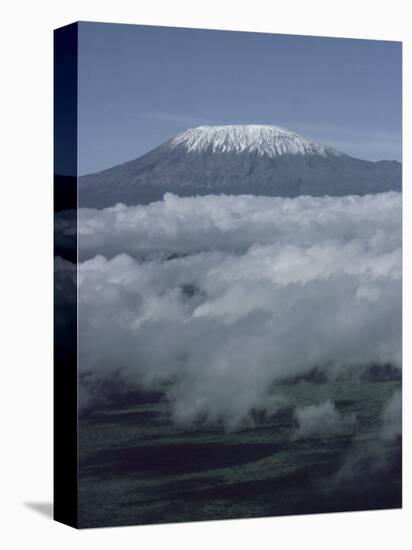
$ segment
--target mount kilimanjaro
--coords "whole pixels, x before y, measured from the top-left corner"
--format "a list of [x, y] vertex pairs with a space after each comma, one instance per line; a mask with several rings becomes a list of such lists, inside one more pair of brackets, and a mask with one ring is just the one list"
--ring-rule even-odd
[[396, 161], [384, 161], [372, 162], [355, 158], [328, 147], [307, 140], [295, 133], [277, 126], [255, 125], [232, 125], [228, 126], [201, 126], [181, 133], [139, 158], [97, 173], [79, 177], [79, 203], [81, 207], [102, 208], [121, 203], [128, 205], [145, 204], [162, 199], [164, 193], [169, 192], [182, 196], [217, 194], [246, 194], [287, 197], [302, 195], [322, 196], [363, 195], [393, 190], [400, 191], [402, 186], [401, 164]]

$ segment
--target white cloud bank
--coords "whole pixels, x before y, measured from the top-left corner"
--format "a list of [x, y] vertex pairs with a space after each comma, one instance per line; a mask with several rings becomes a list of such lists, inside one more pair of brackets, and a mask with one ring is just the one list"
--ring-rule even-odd
[[316, 366], [336, 369], [388, 362], [401, 366], [401, 196], [395, 192], [371, 196], [330, 198], [301, 197], [290, 199], [245, 196], [184, 198], [166, 195], [164, 201], [143, 206], [80, 211], [79, 244], [83, 261], [79, 266], [79, 354], [81, 371], [97, 381], [121, 371], [129, 382], [151, 387], [168, 382], [174, 420], [185, 423], [202, 417], [212, 421], [224, 421], [228, 427], [236, 427], [253, 408], [275, 409], [279, 401], [270, 393], [273, 384], [285, 377], [301, 374]]
[[[321, 243], [334, 245], [351, 242], [355, 246], [358, 240], [371, 239], [374, 247], [386, 247], [390, 249], [399, 243], [401, 216], [401, 194], [392, 192], [361, 197], [354, 196], [338, 197], [313, 197], [301, 196], [294, 199], [245, 195], [237, 196], [212, 196], [183, 198], [167, 193], [162, 201], [143, 206], [126, 207], [120, 204], [114, 207], [101, 210], [79, 209], [79, 252], [81, 261], [99, 254], [110, 258], [121, 252], [140, 258], [157, 255], [186, 254], [217, 250], [242, 253], [254, 244], [302, 248]], [[57, 221], [60, 233], [65, 233], [64, 212]]]

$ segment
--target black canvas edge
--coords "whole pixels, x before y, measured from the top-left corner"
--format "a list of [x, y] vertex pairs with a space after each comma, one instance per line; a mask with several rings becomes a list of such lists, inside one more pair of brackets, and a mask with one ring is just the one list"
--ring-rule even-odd
[[54, 415], [53, 421], [54, 447], [54, 471], [53, 482], [54, 504], [54, 520], [78, 528], [78, 430], [77, 397], [78, 381], [77, 364], [77, 124], [78, 54], [78, 24], [74, 23], [54, 30], [54, 214], [63, 210], [67, 211], [68, 222], [73, 228], [63, 247], [54, 240], [54, 264], [62, 258], [71, 262], [73, 266], [73, 283], [64, 294], [64, 299], [58, 299], [56, 271], [54, 277]]

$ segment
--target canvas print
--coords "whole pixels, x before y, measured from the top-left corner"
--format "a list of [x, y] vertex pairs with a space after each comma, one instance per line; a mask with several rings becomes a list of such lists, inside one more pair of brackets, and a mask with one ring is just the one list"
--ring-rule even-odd
[[56, 518], [79, 528], [399, 508], [402, 504], [402, 393], [401, 228], [402, 196], [401, 133], [401, 43], [397, 42], [78, 22], [55, 32], [55, 288]]

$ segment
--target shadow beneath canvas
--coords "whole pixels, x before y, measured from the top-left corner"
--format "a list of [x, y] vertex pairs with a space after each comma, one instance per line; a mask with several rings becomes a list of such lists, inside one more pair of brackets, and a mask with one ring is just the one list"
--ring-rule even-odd
[[53, 519], [53, 504], [50, 502], [23, 502], [24, 506], [45, 517], [49, 519]]

